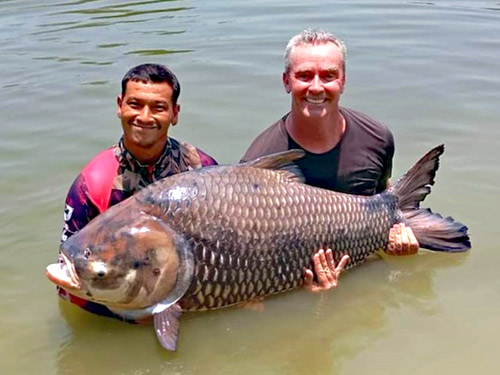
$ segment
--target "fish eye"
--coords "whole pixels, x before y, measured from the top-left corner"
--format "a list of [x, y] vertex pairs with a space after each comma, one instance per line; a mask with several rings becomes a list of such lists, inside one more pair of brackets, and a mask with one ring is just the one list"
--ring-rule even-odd
[[90, 248], [86, 248], [83, 253], [83, 257], [86, 259], [90, 259], [89, 258], [92, 254], [92, 250], [91, 252]]

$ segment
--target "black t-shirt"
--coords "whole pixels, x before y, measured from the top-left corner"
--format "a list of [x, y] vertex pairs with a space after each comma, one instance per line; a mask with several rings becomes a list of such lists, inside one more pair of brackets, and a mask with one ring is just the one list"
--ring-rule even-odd
[[[386, 187], [392, 172], [392, 161], [394, 153], [394, 142], [392, 134], [385, 125], [357, 111], [341, 107], [340, 111], [346, 120], [346, 129], [339, 143], [331, 150], [322, 154], [316, 154], [306, 151], [305, 157], [296, 161], [308, 184], [336, 191], [361, 195], [372, 195], [383, 191]], [[303, 149], [287, 134], [284, 120], [287, 115], [268, 128], [256, 138], [243, 157], [243, 161], [252, 160], [261, 156], [290, 149], [297, 148]]]
[[337, 173], [339, 161], [340, 148], [340, 144], [335, 147], [331, 150], [325, 153], [318, 154], [312, 153], [304, 149], [289, 136], [288, 137], [288, 149], [302, 149], [306, 153], [304, 157], [295, 161], [295, 163], [299, 168], [304, 176], [306, 183], [313, 186], [321, 187], [327, 189], [340, 191], [337, 181]]

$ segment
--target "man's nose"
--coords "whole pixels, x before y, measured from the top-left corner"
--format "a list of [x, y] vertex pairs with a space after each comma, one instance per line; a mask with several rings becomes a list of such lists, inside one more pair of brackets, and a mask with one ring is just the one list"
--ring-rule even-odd
[[317, 75], [315, 75], [312, 81], [309, 89], [310, 91], [315, 93], [322, 92], [323, 90], [323, 88], [321, 80], [319, 76]]
[[144, 105], [139, 113], [139, 114], [137, 117], [137, 119], [143, 123], [149, 123], [154, 121], [150, 107], [148, 105]]

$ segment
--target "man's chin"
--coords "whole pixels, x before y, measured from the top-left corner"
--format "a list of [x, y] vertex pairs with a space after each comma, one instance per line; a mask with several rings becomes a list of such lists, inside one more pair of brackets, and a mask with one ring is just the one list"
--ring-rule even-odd
[[327, 113], [328, 112], [326, 108], [322, 106], [312, 105], [311, 106], [307, 106], [303, 111], [304, 116], [310, 118], [315, 118], [319, 119], [325, 117], [326, 117]]
[[151, 133], [146, 136], [145, 135], [147, 134], [134, 134], [131, 138], [131, 143], [133, 143], [136, 147], [145, 148], [149, 148], [153, 146], [157, 143], [159, 142], [160, 135], [156, 133], [155, 134]]

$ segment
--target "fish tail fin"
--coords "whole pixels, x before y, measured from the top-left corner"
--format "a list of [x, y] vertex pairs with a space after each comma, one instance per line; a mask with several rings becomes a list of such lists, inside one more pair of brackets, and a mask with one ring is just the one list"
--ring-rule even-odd
[[420, 247], [436, 251], [451, 252], [463, 252], [471, 249], [471, 244], [467, 226], [461, 223], [456, 221], [451, 217], [443, 218], [439, 213], [434, 213], [429, 209], [417, 209], [410, 211], [404, 212], [405, 219], [412, 230], [420, 245]]
[[431, 150], [425, 155], [402, 177], [391, 187], [389, 188], [388, 193], [395, 195], [398, 199], [397, 206], [402, 212], [407, 224], [413, 231], [421, 247], [431, 250], [449, 252], [461, 252], [469, 250], [471, 245], [466, 226], [450, 217], [443, 218], [440, 214], [434, 213], [429, 209], [424, 209], [420, 208], [420, 204], [431, 191], [431, 187], [434, 183], [434, 179], [439, 165], [439, 157], [444, 153], [444, 145], [440, 145]]

